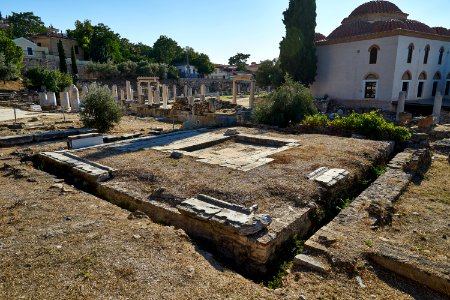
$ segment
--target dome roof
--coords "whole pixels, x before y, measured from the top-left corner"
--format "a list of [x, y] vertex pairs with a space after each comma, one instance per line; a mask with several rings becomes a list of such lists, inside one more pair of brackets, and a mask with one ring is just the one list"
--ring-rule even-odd
[[334, 39], [338, 39], [361, 35], [368, 34], [372, 32], [372, 24], [368, 22], [364, 21], [356, 20], [357, 21], [350, 22], [343, 24], [334, 30], [327, 38], [327, 40]]
[[436, 34], [444, 36], [450, 36], [450, 29], [447, 29], [443, 27], [434, 27], [432, 28], [431, 28], [435, 33]]
[[392, 14], [390, 13], [399, 14], [403, 14], [403, 13], [399, 8], [398, 6], [388, 1], [378, 0], [376, 1], [371, 1], [363, 4], [358, 7], [351, 13], [349, 17], [355, 17], [370, 14]]

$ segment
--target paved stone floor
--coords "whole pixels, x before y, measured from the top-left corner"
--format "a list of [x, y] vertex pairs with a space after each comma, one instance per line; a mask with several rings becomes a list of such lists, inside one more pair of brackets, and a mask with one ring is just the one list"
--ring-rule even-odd
[[[14, 120], [14, 109], [10, 108], [0, 108], [0, 122], [3, 121], [7, 121]], [[31, 116], [42, 115], [42, 113], [25, 111], [24, 110], [16, 109], [16, 111], [17, 119], [31, 117]]]

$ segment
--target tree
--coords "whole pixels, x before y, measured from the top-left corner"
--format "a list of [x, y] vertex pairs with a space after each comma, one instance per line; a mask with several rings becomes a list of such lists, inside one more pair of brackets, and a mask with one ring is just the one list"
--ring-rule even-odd
[[205, 75], [211, 74], [214, 70], [214, 66], [211, 62], [208, 55], [201, 53], [200, 52], [192, 61], [192, 63], [197, 69], [200, 74]]
[[85, 60], [89, 60], [90, 58], [90, 50], [91, 40], [94, 33], [94, 29], [92, 25], [90, 20], [86, 20], [82, 22], [78, 20], [75, 23], [75, 29], [73, 30], [67, 30], [68, 37], [71, 38], [76, 39], [78, 43], [83, 50], [85, 55]]
[[317, 61], [315, 41], [316, 13], [316, 4], [315, 0], [290, 0], [288, 9], [283, 13], [284, 17], [283, 22], [286, 28], [286, 35], [280, 43], [280, 65], [283, 73], [288, 73], [295, 81], [299, 81], [307, 86], [311, 85], [314, 81], [317, 73]]
[[294, 124], [296, 124], [303, 120], [306, 116], [316, 114], [317, 110], [314, 104], [314, 98], [308, 88], [298, 82], [293, 81], [288, 75], [286, 75], [284, 84], [273, 93], [269, 97], [267, 101], [259, 104], [253, 112], [252, 116], [253, 122], [284, 127]]
[[242, 71], [246, 69], [247, 60], [249, 59], [250, 55], [250, 54], [237, 53], [237, 54], [229, 58], [229, 64], [233, 66], [237, 66], [238, 68], [238, 70]]
[[183, 55], [183, 50], [176, 41], [172, 39], [162, 35], [158, 39], [153, 46], [153, 57], [156, 63], [164, 63], [169, 65], [173, 63], [177, 58]]
[[92, 60], [98, 62], [105, 63], [108, 61], [121, 62], [123, 59], [120, 49], [120, 35], [115, 33], [107, 26], [101, 23], [93, 27], [93, 33], [92, 37], [90, 41], [89, 53]]
[[77, 62], [75, 54], [75, 50], [73, 46], [71, 48], [71, 57], [72, 71], [72, 75], [74, 75], [74, 76], [78, 74], [78, 69]]
[[28, 80], [27, 85], [30, 89], [37, 90], [41, 90], [41, 88], [45, 88], [45, 90], [53, 92], [60, 92], [73, 83], [72, 77], [69, 74], [60, 72], [56, 70], [52, 70], [45, 68], [40, 67], [36, 67], [28, 70], [25, 72], [25, 76]]
[[112, 96], [110, 91], [106, 88], [92, 83], [89, 87], [89, 91], [84, 102], [84, 110], [80, 114], [84, 126], [97, 129], [101, 132], [107, 132], [116, 124], [120, 122], [122, 115], [121, 111], [119, 107]]
[[4, 81], [4, 82], [17, 79], [19, 74], [19, 71], [14, 63], [6, 61], [5, 55], [1, 52], [0, 53], [0, 80]]
[[282, 84], [283, 80], [283, 76], [279, 64], [278, 60], [266, 60], [261, 62], [259, 67], [256, 73], [256, 82], [259, 87], [263, 88], [271, 86], [278, 87]]
[[68, 73], [66, 58], [66, 57], [63, 44], [61, 40], [60, 39], [57, 45], [59, 58], [59, 62], [60, 72], [64, 73]]
[[23, 58], [23, 52], [21, 48], [16, 46], [17, 45], [0, 30], [0, 50], [3, 54], [5, 59], [6, 64], [14, 65], [17, 72], [17, 76], [19, 76], [19, 72], [22, 66]]
[[13, 12], [8, 18], [9, 27], [7, 30], [8, 34], [11, 39], [22, 37], [26, 37], [39, 34], [45, 33], [47, 29], [46, 28], [40, 17], [36, 16], [31, 12], [17, 13]]

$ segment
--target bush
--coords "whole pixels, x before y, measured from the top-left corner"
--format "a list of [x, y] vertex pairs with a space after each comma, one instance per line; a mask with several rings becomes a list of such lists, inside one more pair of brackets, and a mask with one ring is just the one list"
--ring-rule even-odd
[[268, 97], [268, 100], [260, 103], [253, 112], [252, 118], [254, 122], [264, 124], [285, 127], [291, 124], [295, 124], [304, 119], [307, 115], [316, 114], [317, 110], [313, 102], [314, 99], [309, 89], [297, 82], [294, 82], [290, 77], [286, 76], [284, 84]]
[[84, 102], [84, 108], [80, 114], [81, 115], [81, 119], [85, 127], [94, 128], [98, 129], [101, 132], [107, 132], [116, 124], [120, 122], [122, 115], [121, 111], [111, 94], [111, 93], [107, 88], [91, 84], [89, 87], [89, 91]]
[[56, 92], [60, 92], [73, 83], [72, 77], [66, 73], [62, 73], [56, 70], [52, 70], [40, 67], [36, 67], [26, 71], [25, 75], [28, 80], [28, 87], [35, 90], [40, 90], [43, 86], [47, 91]]
[[98, 79], [114, 79], [118, 77], [119, 77], [120, 73], [117, 66], [113, 62], [109, 61], [106, 63], [95, 63], [91, 62], [86, 65], [86, 71], [87, 73], [96, 75]]
[[403, 142], [409, 140], [411, 137], [411, 133], [409, 129], [386, 122], [384, 118], [376, 111], [361, 114], [353, 113], [347, 117], [342, 117], [336, 116], [334, 120], [328, 120], [327, 116], [319, 114], [312, 116], [308, 116], [301, 124], [312, 127], [326, 127], [348, 131], [364, 135], [369, 138], [374, 139], [390, 139], [399, 142]]

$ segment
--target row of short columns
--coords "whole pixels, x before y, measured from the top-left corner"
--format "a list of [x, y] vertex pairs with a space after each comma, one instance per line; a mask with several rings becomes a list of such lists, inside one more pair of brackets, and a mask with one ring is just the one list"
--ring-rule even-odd
[[[437, 92], [434, 99], [433, 110], [433, 114], [434, 124], [438, 124], [439, 123], [442, 105], [443, 97], [441, 93]], [[400, 114], [404, 112], [406, 100], [406, 92], [403, 91], [399, 93], [399, 96], [397, 104], [396, 115], [397, 121], [399, 120]]]
[[[64, 91], [59, 93], [60, 102], [60, 106], [63, 110], [68, 111], [74, 111], [78, 112], [80, 109], [80, 97], [78, 88], [74, 85], [71, 86]], [[40, 106], [45, 107], [55, 107], [58, 105], [55, 91], [54, 92], [39, 93]], [[83, 86], [83, 98], [87, 94], [88, 90], [87, 91], [87, 86]]]

